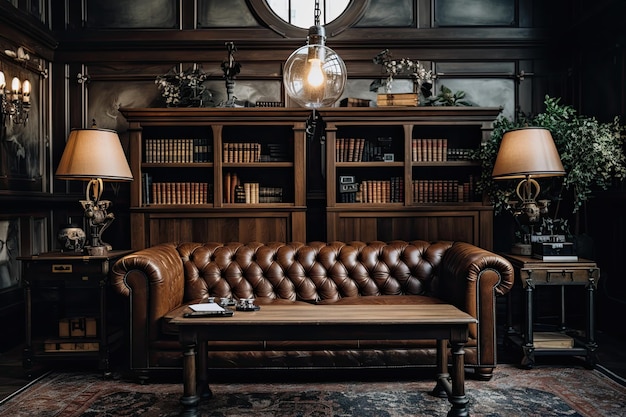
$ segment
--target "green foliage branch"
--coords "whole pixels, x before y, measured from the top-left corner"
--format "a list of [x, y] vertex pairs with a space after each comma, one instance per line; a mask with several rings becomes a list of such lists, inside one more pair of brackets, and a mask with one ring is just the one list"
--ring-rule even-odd
[[494, 181], [491, 176], [502, 137], [507, 130], [530, 126], [546, 128], [551, 132], [566, 173], [558, 192], [552, 187], [542, 187], [542, 192], [548, 195], [538, 197], [553, 200], [561, 200], [564, 191], [570, 192], [572, 196], [573, 213], [577, 213], [585, 202], [590, 198], [595, 190], [606, 190], [619, 181], [626, 179], [626, 157], [624, 151], [624, 135], [626, 127], [621, 125], [618, 116], [611, 122], [602, 123], [593, 117], [579, 115], [572, 106], [560, 104], [560, 99], [546, 96], [544, 101], [545, 111], [533, 117], [520, 114], [515, 122], [502, 116], [496, 120], [490, 139], [479, 149], [474, 157], [482, 163], [481, 175], [477, 183], [477, 189], [481, 192], [485, 192], [493, 204], [497, 215], [510, 208], [508, 202], [515, 193], [516, 181]]

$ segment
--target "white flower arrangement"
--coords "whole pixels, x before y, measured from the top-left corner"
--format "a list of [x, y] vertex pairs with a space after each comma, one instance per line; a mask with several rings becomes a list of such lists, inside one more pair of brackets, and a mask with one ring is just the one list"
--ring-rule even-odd
[[210, 76], [195, 64], [193, 66], [180, 72], [173, 68], [167, 73], [156, 77], [155, 83], [158, 87], [165, 101], [167, 107], [198, 107], [209, 106], [212, 102], [212, 96], [209, 90], [203, 84]]
[[387, 48], [378, 54], [373, 59], [374, 63], [382, 65], [383, 72], [387, 74], [386, 79], [375, 80], [370, 86], [370, 91], [377, 91], [379, 87], [384, 86], [387, 93], [391, 91], [393, 80], [395, 76], [403, 74], [408, 74], [413, 78], [414, 88], [414, 92], [419, 92], [427, 81], [429, 91], [432, 86], [433, 75], [431, 70], [427, 70], [419, 61], [407, 58], [393, 59], [391, 52]]

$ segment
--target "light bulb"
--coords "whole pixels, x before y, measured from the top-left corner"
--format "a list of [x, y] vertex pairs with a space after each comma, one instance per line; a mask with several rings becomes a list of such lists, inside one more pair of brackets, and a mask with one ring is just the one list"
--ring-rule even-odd
[[331, 49], [323, 45], [306, 45], [294, 51], [285, 63], [283, 77], [287, 95], [300, 105], [307, 108], [318, 108], [332, 106], [339, 98], [344, 91], [347, 75], [345, 64], [338, 54]]
[[19, 79], [16, 77], [15, 76], [12, 80], [12, 84], [11, 86], [13, 94], [17, 94], [19, 91], [21, 87], [21, 83]]
[[314, 58], [309, 60], [309, 65], [310, 63], [307, 79], [308, 84], [312, 87], [319, 87], [324, 83], [325, 79], [324, 72], [323, 74], [321, 59]]
[[29, 81], [30, 80], [24, 80], [22, 87], [22, 99], [23, 103], [29, 103], [30, 101], [31, 85]]

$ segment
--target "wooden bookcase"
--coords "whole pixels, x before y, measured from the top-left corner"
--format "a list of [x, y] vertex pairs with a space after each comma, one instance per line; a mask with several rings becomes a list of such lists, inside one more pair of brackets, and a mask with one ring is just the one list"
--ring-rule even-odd
[[[131, 186], [131, 244], [133, 249], [139, 249], [163, 242], [180, 241], [305, 241], [306, 221], [305, 166], [305, 122], [309, 114], [307, 110], [224, 108], [179, 108], [157, 109], [125, 108], [120, 110], [129, 123], [130, 147], [130, 165], [135, 179]], [[235, 177], [241, 185], [240, 190], [233, 187]]]
[[469, 151], [476, 148], [491, 135], [494, 121], [500, 112], [498, 108], [448, 107], [377, 107], [379, 108], [341, 109], [322, 113], [327, 124], [327, 237], [329, 241], [414, 239], [433, 240], [463, 240], [488, 249], [493, 247], [493, 207], [475, 192], [474, 184], [480, 173], [480, 164], [467, 158]]
[[[305, 109], [263, 108], [176, 108], [160, 109], [122, 108], [121, 112], [129, 123], [131, 169], [135, 179], [131, 186], [131, 248], [138, 249], [163, 242], [178, 241], [306, 241], [306, 121], [311, 112]], [[479, 163], [465, 159], [468, 149], [476, 149], [490, 134], [500, 108], [442, 107], [381, 107], [377, 108], [333, 108], [318, 110], [326, 123], [326, 222], [327, 240], [461, 240], [489, 249], [493, 247], [493, 207], [472, 191], [472, 182], [480, 173]], [[229, 190], [234, 174], [243, 185], [257, 183], [273, 196], [269, 202], [251, 200], [243, 186], [238, 200]], [[370, 197], [357, 202], [343, 190], [351, 188], [370, 189]], [[348, 152], [351, 138], [354, 150], [357, 143], [367, 144], [363, 152]], [[160, 185], [169, 198], [159, 199], [154, 184]], [[393, 199], [374, 198], [375, 190], [380, 190]], [[419, 156], [415, 147], [419, 142], [423, 145]], [[197, 191], [205, 189], [206, 193], [197, 198]]]

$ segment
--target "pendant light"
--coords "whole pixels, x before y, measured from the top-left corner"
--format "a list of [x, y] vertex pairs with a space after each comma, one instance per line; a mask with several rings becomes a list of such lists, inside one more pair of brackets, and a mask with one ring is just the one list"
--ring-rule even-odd
[[347, 76], [346, 66], [337, 53], [325, 45], [326, 36], [325, 29], [320, 23], [320, 13], [319, 0], [315, 0], [314, 25], [309, 28], [306, 45], [293, 52], [285, 63], [283, 80], [285, 85], [287, 95], [303, 107], [314, 109], [332, 106], [341, 96], [345, 87]]

